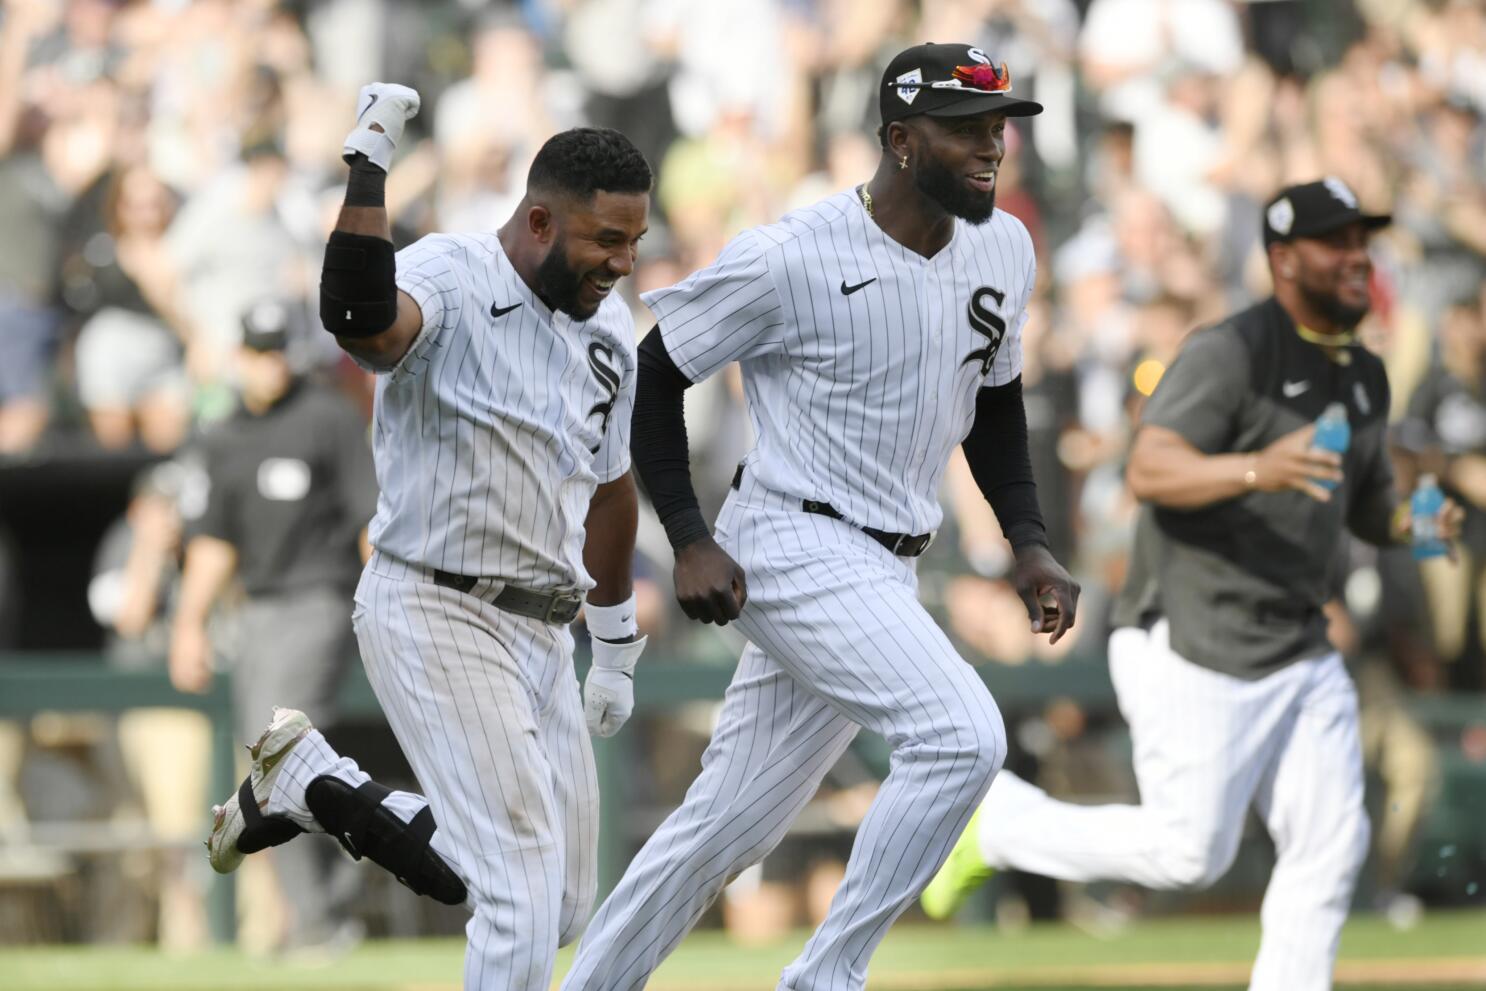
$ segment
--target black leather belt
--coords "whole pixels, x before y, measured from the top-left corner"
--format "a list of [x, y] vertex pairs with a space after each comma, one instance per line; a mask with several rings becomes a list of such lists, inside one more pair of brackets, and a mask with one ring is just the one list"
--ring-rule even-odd
[[[582, 605], [583, 596], [569, 592], [539, 592], [507, 584], [491, 603], [500, 609], [552, 624], [567, 625], [575, 619]], [[476, 577], [434, 570], [434, 584], [468, 594], [481, 579]]]
[[[805, 512], [843, 521], [861, 530], [897, 556], [916, 557], [925, 552], [932, 542], [934, 534], [930, 533], [915, 535], [885, 531], [852, 523], [828, 503], [814, 500], [802, 500], [801, 509]], [[745, 468], [740, 463], [730, 484], [735, 490], [740, 488]]]

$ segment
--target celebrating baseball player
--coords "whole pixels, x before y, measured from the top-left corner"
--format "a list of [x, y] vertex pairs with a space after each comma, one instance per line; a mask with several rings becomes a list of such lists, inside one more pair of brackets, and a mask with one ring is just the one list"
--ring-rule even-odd
[[[321, 319], [346, 351], [377, 374], [373, 448], [381, 497], [369, 534], [374, 550], [355, 595], [354, 625], [370, 682], [427, 797], [385, 789], [329, 747], [300, 712], [281, 709], [252, 749], [252, 773], [218, 813], [209, 844], [212, 866], [230, 872], [249, 853], [308, 831], [329, 831], [352, 853], [384, 866], [415, 891], [470, 908], [465, 988], [547, 991], [557, 947], [576, 938], [591, 908], [596, 888], [597, 784], [588, 734], [614, 734], [632, 710], [632, 671], [645, 642], [637, 634], [630, 574], [638, 505], [626, 453], [636, 371], [633, 318], [612, 288], [630, 270], [647, 223], [651, 170], [631, 142], [613, 130], [574, 129], [547, 140], [531, 164], [525, 196], [506, 225], [493, 234], [429, 236], [394, 256], [384, 204], [385, 170], [420, 97], [407, 87], [377, 83], [361, 90], [358, 121], [343, 149], [351, 168], [344, 206], [328, 244], [321, 286]], [[586, 601], [587, 624], [594, 637], [594, 665], [580, 700], [568, 627]]]
[[[1049, 554], [1030, 469], [1020, 381], [1020, 335], [1034, 281], [1034, 251], [1023, 224], [993, 207], [1007, 119], [1040, 113], [1041, 105], [1011, 96], [1011, 75], [976, 48], [950, 44], [914, 46], [891, 60], [880, 91], [882, 161], [871, 181], [738, 236], [709, 268], [644, 297], [659, 322], [642, 344], [633, 440], [636, 464], [676, 550], [675, 591], [686, 614], [705, 623], [736, 622], [748, 639], [699, 775], [682, 804], [649, 840], [597, 914], [563, 985], [569, 991], [638, 990], [733, 876], [771, 850], [861, 727], [892, 742], [893, 768], [861, 826], [843, 883], [824, 922], [778, 986], [793, 991], [860, 990], [875, 946], [939, 866], [1004, 761], [1004, 727], [987, 688], [918, 603], [915, 562], [942, 518], [936, 492], [953, 447], [961, 444], [1016, 553], [1016, 582], [1036, 629], [1059, 639], [1073, 623], [1078, 587]], [[739, 361], [757, 445], [741, 464], [714, 534], [700, 515], [688, 469], [683, 390]]]
[[[1351, 190], [1337, 178], [1282, 189], [1264, 211], [1264, 238], [1275, 296], [1192, 336], [1146, 405], [1128, 462], [1128, 483], [1142, 502], [1130, 575], [1116, 609], [1108, 659], [1121, 710], [1130, 725], [1141, 805], [1080, 806], [1058, 801], [1009, 772], [1000, 775], [945, 866], [922, 896], [930, 916], [947, 917], [993, 869], [1010, 867], [1073, 881], [1122, 880], [1160, 889], [1205, 887], [1224, 875], [1235, 857], [1249, 806], [1255, 806], [1274, 840], [1277, 860], [1262, 907], [1263, 934], [1250, 991], [1323, 991], [1330, 986], [1339, 937], [1368, 841], [1356, 692], [1339, 655], [1328, 642], [1322, 609], [1345, 530], [1380, 546], [1407, 540], [1412, 524], [1397, 498], [1384, 444], [1390, 389], [1381, 359], [1358, 344], [1354, 330], [1369, 309], [1369, 235], [1389, 218], [1362, 213]], [[1316, 421], [1336, 403], [1345, 409], [1351, 438], [1343, 454], [1318, 443]], [[1447, 501], [1437, 522], [1446, 539], [1457, 535], [1463, 511]]]

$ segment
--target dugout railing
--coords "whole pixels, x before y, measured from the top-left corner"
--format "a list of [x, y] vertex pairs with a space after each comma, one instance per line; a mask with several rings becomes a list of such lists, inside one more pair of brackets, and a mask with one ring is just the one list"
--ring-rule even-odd
[[[237, 782], [236, 756], [242, 743], [234, 738], [229, 680], [219, 677], [204, 695], [176, 693], [163, 670], [125, 671], [106, 667], [99, 655], [83, 652], [0, 653], [0, 719], [23, 719], [45, 712], [113, 714], [144, 707], [179, 707], [203, 712], [212, 723], [211, 796], [226, 795]], [[1463, 747], [1448, 744], [1475, 730], [1486, 735], [1486, 702], [1474, 696], [1415, 697], [1409, 705], [1443, 744], [1446, 779], [1432, 833], [1448, 840], [1458, 833], [1450, 824], [1466, 827], [1486, 809], [1486, 760], [1474, 761]], [[1056, 664], [988, 665], [977, 668], [1007, 715], [1035, 711], [1053, 697], [1069, 698], [1097, 711], [1113, 708], [1113, 691], [1102, 657], [1079, 655]], [[626, 770], [637, 759], [634, 733], [622, 733], [611, 739], [594, 741], [601, 792], [600, 886], [604, 892], [612, 886], [627, 857], [630, 841], [626, 825], [634, 822], [625, 787]], [[655, 713], [693, 702], [720, 700], [732, 673], [729, 665], [686, 663], [662, 655], [645, 658], [636, 702], [639, 713]], [[346, 721], [378, 722], [381, 712], [358, 662], [344, 684], [340, 713]], [[207, 901], [212, 936], [229, 942], [235, 934], [234, 879], [214, 876]], [[83, 834], [96, 849], [97, 835], [67, 829], [49, 833], [43, 826], [27, 841], [40, 849], [68, 850]], [[1480, 850], [1455, 846], [1450, 870], [1470, 869], [1465, 861], [1486, 857], [1486, 844]], [[138, 845], [138, 837], [121, 838], [119, 846]], [[580, 649], [579, 675], [587, 666]]]

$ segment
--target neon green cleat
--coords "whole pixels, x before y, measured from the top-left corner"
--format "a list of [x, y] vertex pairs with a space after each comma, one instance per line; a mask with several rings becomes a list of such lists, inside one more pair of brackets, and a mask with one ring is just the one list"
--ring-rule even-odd
[[920, 895], [921, 908], [929, 918], [936, 920], [948, 919], [960, 909], [969, 896], [995, 873], [995, 869], [984, 862], [979, 851], [978, 825], [982, 809], [977, 809], [966, 828], [954, 845], [945, 863]]

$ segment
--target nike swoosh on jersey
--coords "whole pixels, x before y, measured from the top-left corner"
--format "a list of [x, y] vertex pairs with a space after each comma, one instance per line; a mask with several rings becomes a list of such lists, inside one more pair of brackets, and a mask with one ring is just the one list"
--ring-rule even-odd
[[490, 315], [494, 318], [500, 317], [520, 307], [524, 304], [520, 302], [505, 307], [501, 307], [496, 303], [492, 303], [490, 310]]
[[1293, 382], [1289, 381], [1282, 382], [1282, 391], [1285, 397], [1289, 398], [1293, 398], [1303, 394], [1309, 389], [1311, 383], [1307, 380], [1302, 380]]
[[378, 94], [374, 93], [369, 94], [369, 101], [367, 107], [362, 110], [357, 119], [358, 123], [379, 99]]
[[843, 278], [840, 289], [843, 295], [849, 296], [878, 280], [874, 277], [855, 285], [848, 286]]

